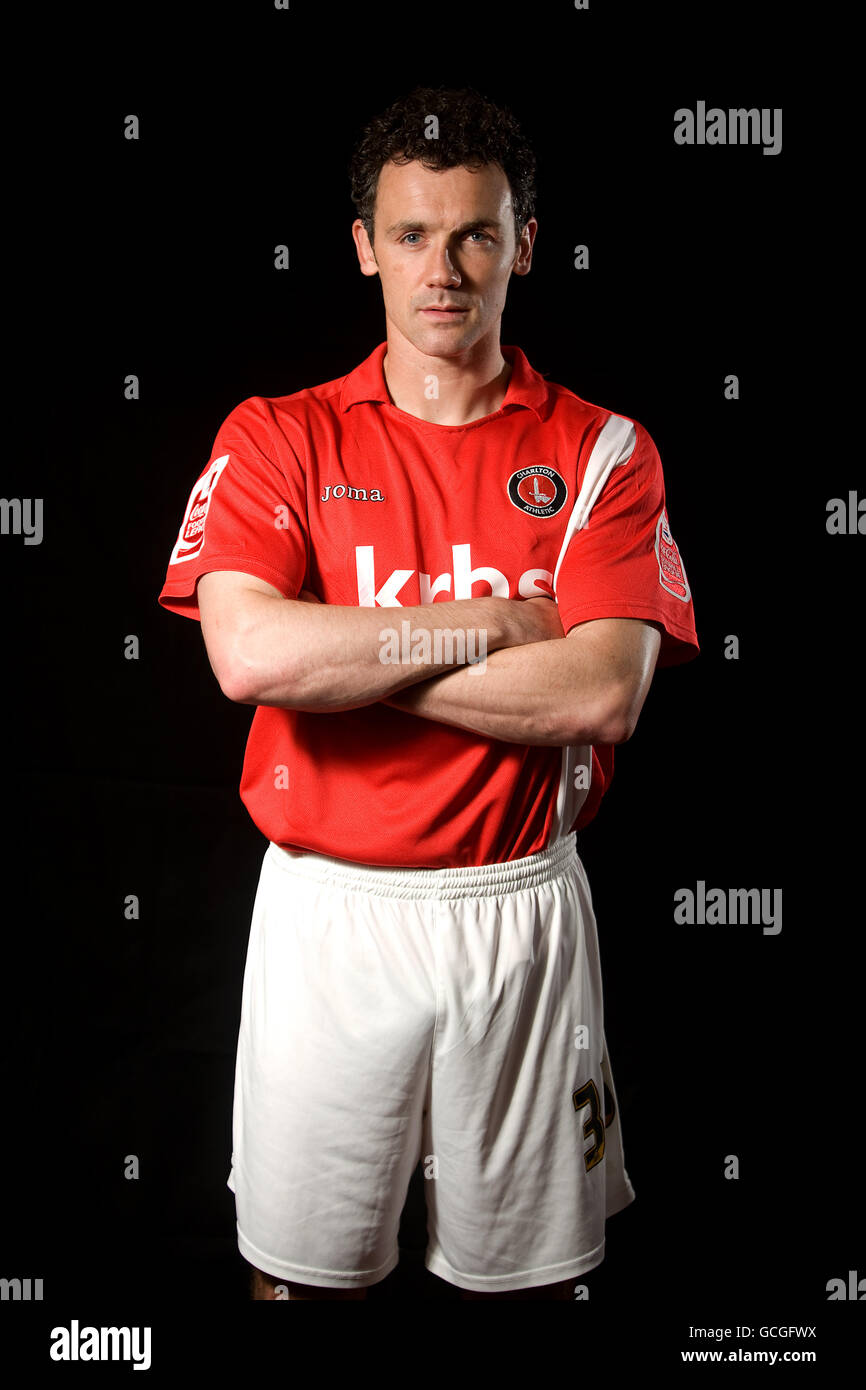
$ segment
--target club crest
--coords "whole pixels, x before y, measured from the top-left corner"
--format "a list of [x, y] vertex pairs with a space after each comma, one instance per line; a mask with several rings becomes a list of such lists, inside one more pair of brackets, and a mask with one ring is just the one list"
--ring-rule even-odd
[[533, 516], [548, 517], [557, 514], [563, 507], [569, 494], [565, 481], [557, 471], [544, 465], [527, 466], [513, 473], [508, 481], [508, 495], [514, 506]]

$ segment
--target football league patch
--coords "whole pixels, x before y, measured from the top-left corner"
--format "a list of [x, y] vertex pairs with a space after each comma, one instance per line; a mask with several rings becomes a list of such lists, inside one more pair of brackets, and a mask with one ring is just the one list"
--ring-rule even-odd
[[660, 583], [665, 590], [683, 601], [688, 601], [690, 597], [690, 590], [679, 552], [669, 527], [666, 508], [663, 508], [656, 528], [655, 550], [659, 566]]
[[511, 475], [507, 485], [509, 498], [514, 506], [531, 515], [543, 517], [553, 516], [561, 510], [568, 496], [568, 489], [564, 480], [556, 470], [544, 465], [535, 465], [518, 470]]
[[212, 461], [208, 468], [195, 484], [189, 499], [176, 543], [170, 558], [170, 564], [190, 560], [199, 554], [203, 545], [205, 522], [214, 488], [229, 459], [229, 455], [224, 455]]

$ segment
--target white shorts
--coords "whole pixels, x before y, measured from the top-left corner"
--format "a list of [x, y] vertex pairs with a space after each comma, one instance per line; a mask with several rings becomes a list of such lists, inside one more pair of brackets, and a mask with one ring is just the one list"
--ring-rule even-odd
[[635, 1195], [624, 1165], [616, 1095], [606, 1052], [598, 942], [589, 886], [571, 834], [547, 851], [504, 864], [452, 870], [381, 870], [269, 845], [262, 865], [246, 958], [234, 1093], [232, 1166], [227, 1184], [236, 1196], [238, 1247], [244, 1259], [271, 1276], [323, 1287], [371, 1286], [398, 1264], [398, 1228], [411, 1176], [423, 1161], [428, 1229], [427, 1268], [461, 1289], [495, 1291], [534, 1287], [581, 1275], [604, 1260], [605, 1219], [630, 1203]]

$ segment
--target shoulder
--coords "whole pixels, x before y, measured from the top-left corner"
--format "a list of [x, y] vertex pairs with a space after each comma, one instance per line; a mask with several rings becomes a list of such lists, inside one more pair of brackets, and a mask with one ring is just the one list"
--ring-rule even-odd
[[638, 419], [623, 411], [588, 400], [580, 395], [572, 388], [544, 377], [544, 384], [547, 390], [549, 407], [548, 418], [554, 428], [560, 427], [572, 433], [577, 432], [580, 438], [592, 445], [604, 432], [605, 438], [620, 437], [630, 452], [635, 447], [654, 447], [648, 430]]
[[255, 395], [242, 399], [224, 419], [219, 431], [220, 441], [228, 447], [233, 439], [255, 444], [265, 455], [281, 456], [287, 447], [302, 458], [306, 453], [306, 442], [311, 436], [324, 431], [333, 432], [340, 412], [340, 398], [345, 376], [331, 381], [278, 396]]

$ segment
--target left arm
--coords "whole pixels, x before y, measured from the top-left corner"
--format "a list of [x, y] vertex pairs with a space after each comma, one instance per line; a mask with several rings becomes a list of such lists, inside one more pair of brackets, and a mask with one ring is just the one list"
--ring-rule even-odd
[[651, 683], [660, 645], [660, 628], [655, 624], [627, 618], [589, 620], [572, 628], [567, 637], [494, 651], [482, 669], [463, 666], [407, 688], [382, 701], [407, 712], [507, 742], [546, 746], [622, 743], [631, 737]]

